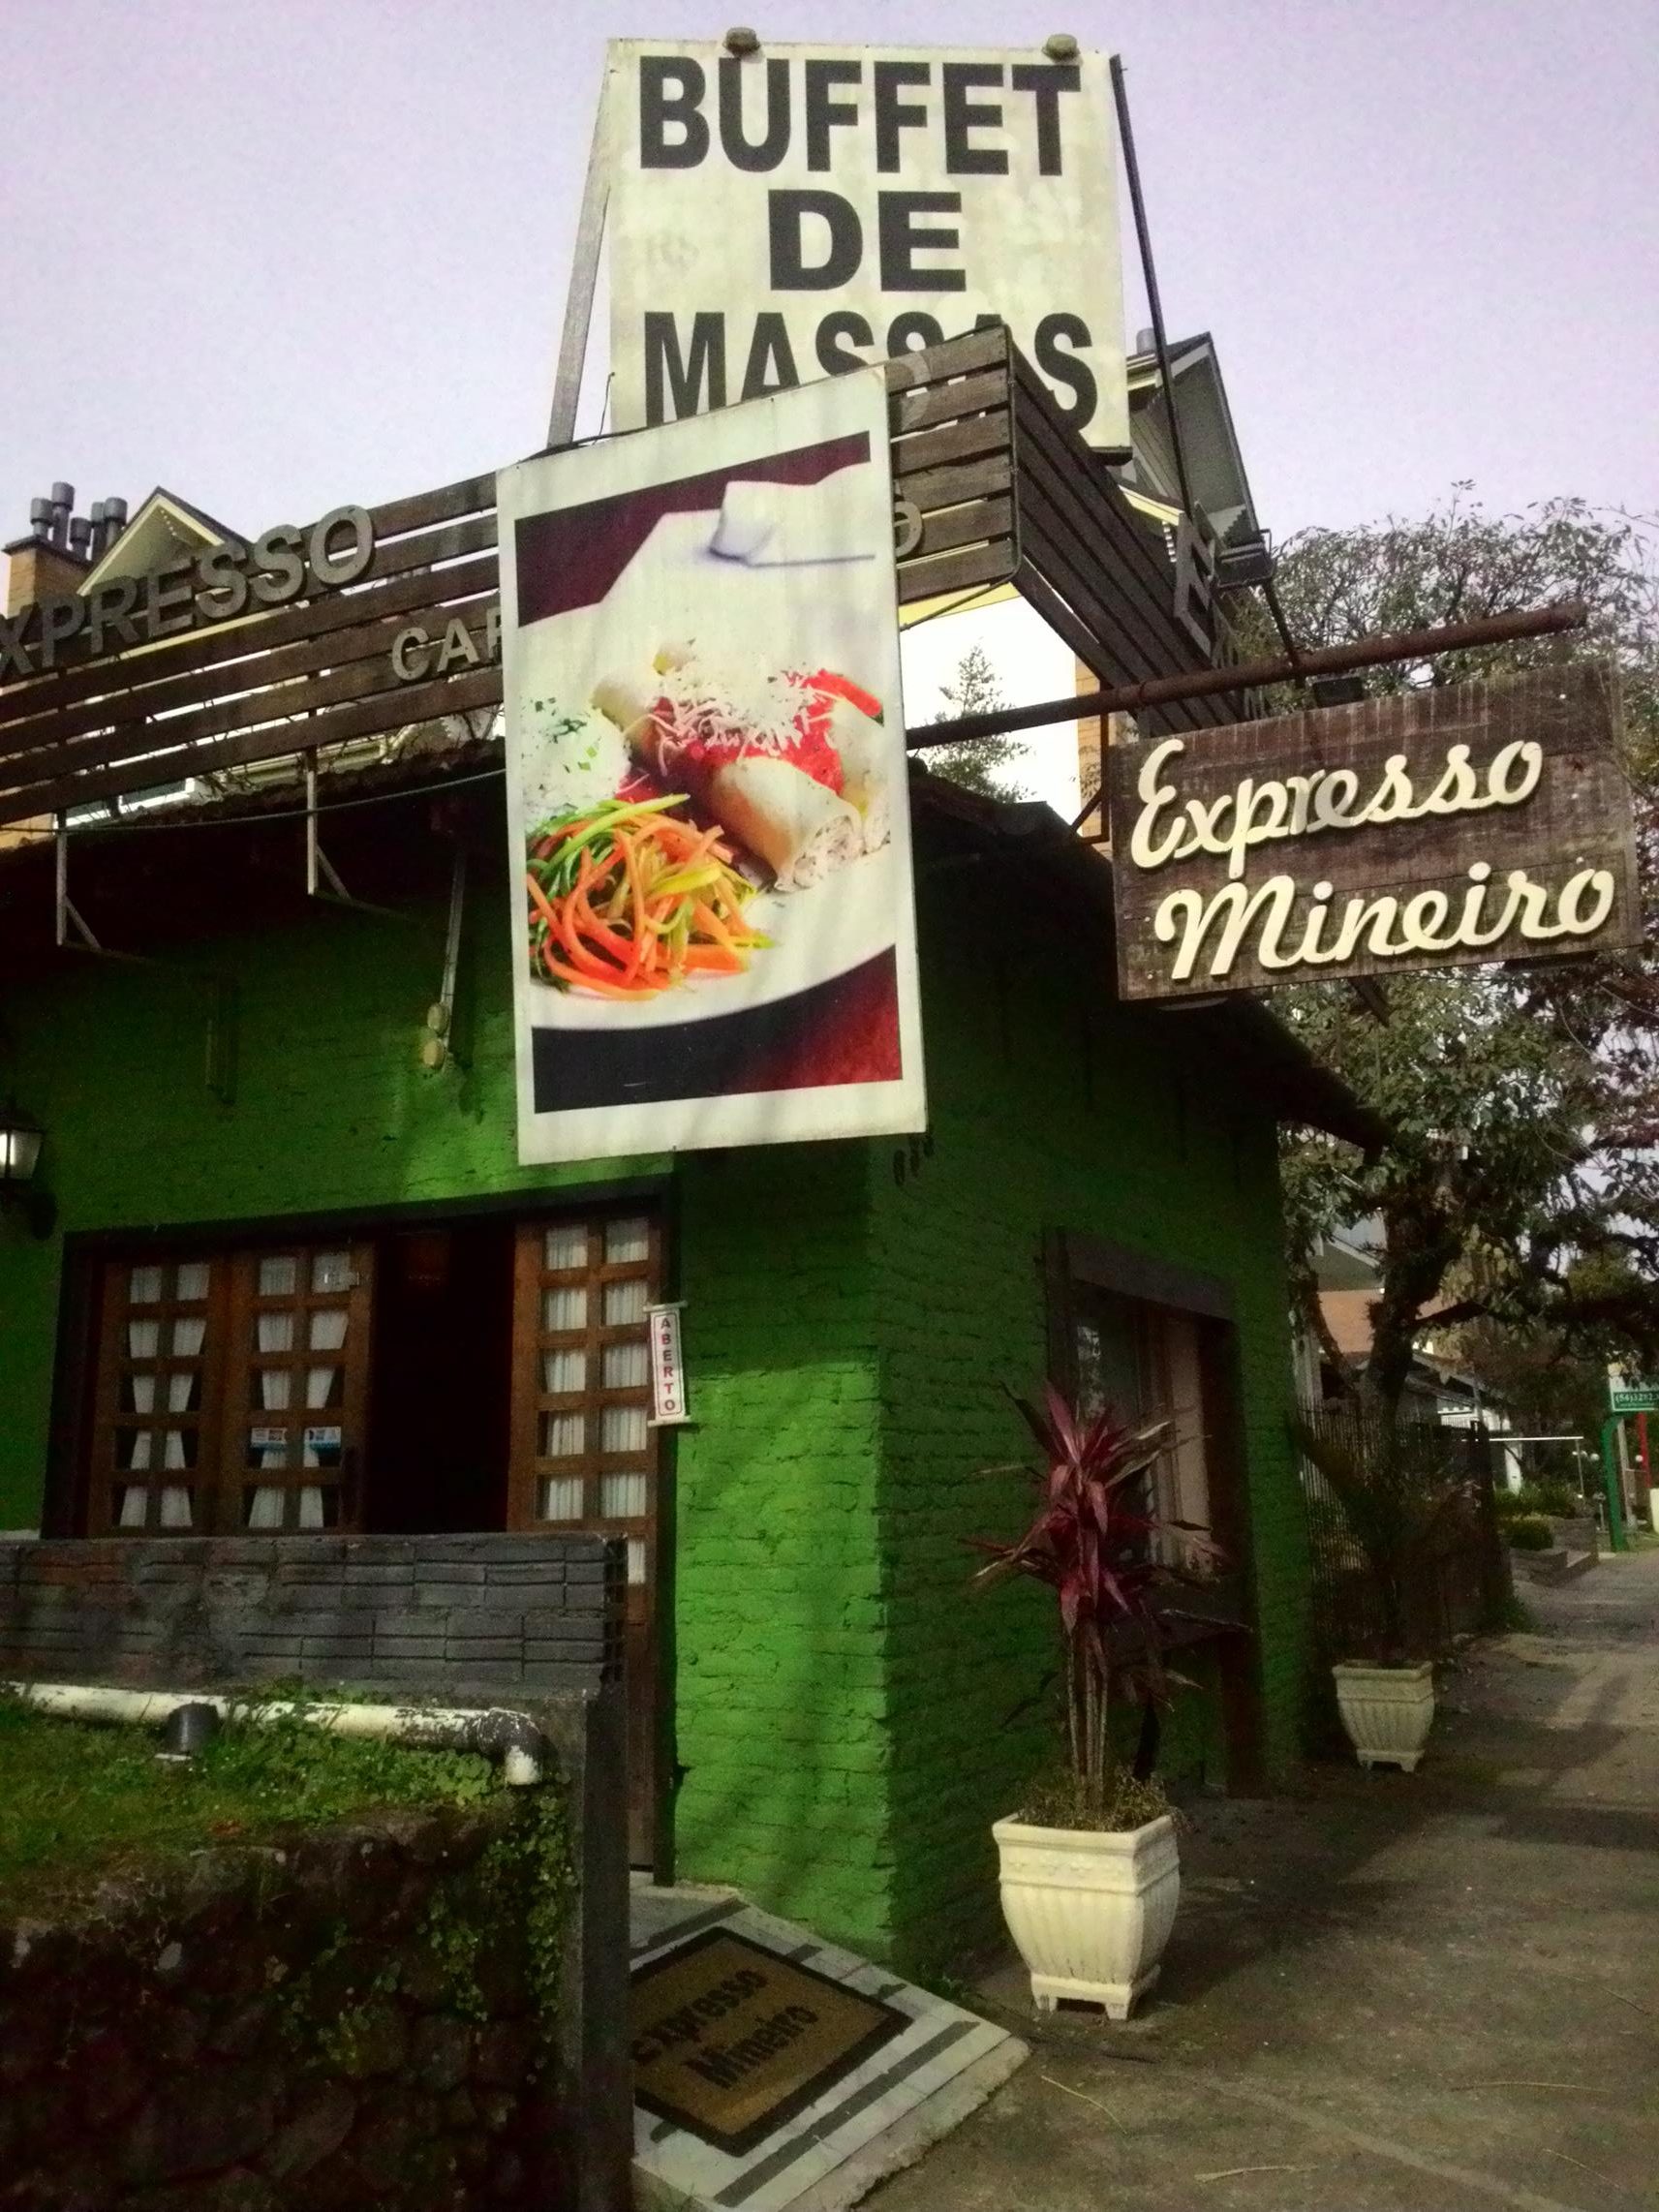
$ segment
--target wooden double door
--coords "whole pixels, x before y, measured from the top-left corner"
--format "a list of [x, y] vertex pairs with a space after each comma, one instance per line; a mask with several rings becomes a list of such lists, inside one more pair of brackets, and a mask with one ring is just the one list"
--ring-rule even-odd
[[74, 1524], [91, 1535], [590, 1530], [622, 1539], [626, 1555], [628, 1671], [634, 1857], [653, 1859], [659, 1778], [661, 1432], [653, 1426], [648, 1309], [662, 1294], [665, 1256], [658, 1214], [637, 1205], [538, 1217], [375, 1226], [346, 1234], [147, 1243], [96, 1255], [82, 1376], [74, 1379], [80, 1437]]

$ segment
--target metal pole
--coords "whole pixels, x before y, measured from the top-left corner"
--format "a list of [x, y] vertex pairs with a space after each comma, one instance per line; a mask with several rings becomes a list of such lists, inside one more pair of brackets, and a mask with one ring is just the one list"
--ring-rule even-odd
[[1196, 512], [1188, 476], [1179, 421], [1172, 369], [1127, 99], [1121, 56], [1114, 54], [1109, 62], [1124, 169], [1128, 184], [1140, 256], [1183, 508], [1190, 518]]
[[1124, 687], [1087, 691], [1023, 708], [998, 709], [927, 724], [906, 733], [906, 747], [916, 750], [1122, 712], [1133, 713], [1155, 706], [1289, 681], [1299, 674], [1337, 673], [1582, 628], [1588, 617], [1584, 602], [1574, 600], [1444, 627], [1367, 639], [1350, 645], [1306, 650], [1297, 656], [1188, 672]]
[[609, 149], [607, 128], [610, 76], [609, 47], [595, 120], [568, 285], [547, 432], [548, 448], [566, 446], [573, 441], [609, 193]]

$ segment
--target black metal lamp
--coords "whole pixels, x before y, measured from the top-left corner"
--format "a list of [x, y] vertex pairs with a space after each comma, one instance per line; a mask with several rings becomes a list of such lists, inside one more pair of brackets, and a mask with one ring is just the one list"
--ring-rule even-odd
[[173, 1707], [164, 1723], [162, 1745], [156, 1756], [161, 1761], [171, 1764], [182, 1764], [192, 1759], [210, 1743], [220, 1729], [220, 1714], [211, 1703], [192, 1701]]
[[0, 1207], [21, 1209], [34, 1235], [43, 1238], [50, 1234], [56, 1218], [55, 1202], [34, 1183], [44, 1136], [41, 1126], [11, 1099], [0, 1111]]

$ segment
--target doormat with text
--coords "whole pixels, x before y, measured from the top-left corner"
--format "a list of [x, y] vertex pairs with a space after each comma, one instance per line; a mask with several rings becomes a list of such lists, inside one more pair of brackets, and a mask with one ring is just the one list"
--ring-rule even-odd
[[738, 2157], [817, 2099], [877, 2049], [913, 2024], [906, 2014], [724, 1928], [716, 1927], [636, 1970], [632, 1982], [631, 2022], [636, 2104], [660, 2118], [673, 2122], [718, 2149]]

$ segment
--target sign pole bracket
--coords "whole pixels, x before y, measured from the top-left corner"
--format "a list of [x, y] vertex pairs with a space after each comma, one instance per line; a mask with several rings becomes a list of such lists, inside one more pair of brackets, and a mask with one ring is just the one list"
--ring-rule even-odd
[[308, 897], [380, 917], [403, 921], [414, 918], [400, 910], [357, 899], [350, 893], [320, 843], [316, 753], [306, 754], [305, 778], [306, 871], [306, 890]]
[[608, 117], [611, 100], [608, 50], [595, 120], [573, 250], [545, 445], [552, 450], [574, 443], [576, 417], [588, 344], [610, 188]]
[[81, 914], [69, 894], [69, 832], [66, 813], [60, 811], [53, 816], [54, 861], [55, 943], [59, 948], [131, 966], [141, 966], [205, 985], [212, 997], [206, 1023], [204, 1079], [207, 1090], [226, 1107], [234, 1102], [239, 1013], [239, 987], [234, 976], [105, 946]]

